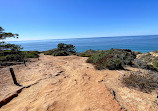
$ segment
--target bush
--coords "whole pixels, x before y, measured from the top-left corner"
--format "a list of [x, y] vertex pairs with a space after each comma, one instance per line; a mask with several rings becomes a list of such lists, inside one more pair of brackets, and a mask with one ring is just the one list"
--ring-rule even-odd
[[126, 65], [132, 65], [132, 61], [136, 58], [136, 54], [130, 50], [126, 49], [110, 49], [112, 50], [99, 51], [98, 53], [94, 54], [90, 57], [88, 58], [87, 62], [90, 63], [94, 64], [96, 68], [100, 70], [103, 69], [108, 69], [112, 70], [119, 69], [124, 69], [122, 68]]
[[0, 61], [2, 61], [2, 62], [6, 60], [6, 57], [4, 56], [0, 56]]
[[30, 58], [38, 58], [39, 56], [39, 52], [37, 51], [23, 51], [24, 57], [25, 59]]
[[32, 58], [37, 58], [40, 56], [38, 54], [40, 53], [37, 51], [25, 51], [13, 52], [9, 50], [7, 51], [1, 51], [0, 54], [0, 61], [5, 62], [9, 61], [10, 62], [14, 61], [21, 62], [25, 60], [23, 59]]
[[150, 71], [144, 72], [139, 71], [135, 72], [130, 72], [130, 74], [128, 75], [123, 77], [122, 82], [124, 85], [130, 88], [136, 88], [140, 90], [141, 91], [148, 93], [153, 91], [157, 89], [158, 89], [158, 77], [156, 72], [152, 72]]
[[148, 66], [147, 62], [143, 61], [140, 59], [135, 59], [133, 62], [133, 66], [138, 68], [147, 69], [148, 69], [149, 66]]
[[76, 55], [83, 57], [90, 57], [100, 51], [90, 50], [92, 49], [88, 50], [85, 52], [79, 53]]
[[[98, 61], [96, 65], [96, 67], [98, 70], [105, 69], [115, 70], [119, 69], [123, 69], [122, 62], [120, 59], [114, 59], [110, 58], [106, 57], [108, 58], [103, 58]], [[105, 61], [106, 61], [106, 62], [105, 63]]]
[[59, 51], [64, 51], [74, 53], [76, 52], [75, 46], [71, 44], [69, 44], [59, 43], [57, 49]]
[[45, 51], [43, 52], [45, 56], [46, 55], [52, 55], [55, 51], [56, 53], [57, 49], [53, 49], [51, 50]]
[[158, 71], [158, 61], [154, 61], [153, 63], [153, 67]]
[[19, 62], [23, 61], [24, 57], [21, 51], [17, 51], [7, 50], [3, 50], [5, 51], [1, 51], [0, 54], [0, 60], [1, 62], [5, 62], [9, 61], [10, 62], [15, 61], [19, 61]]
[[57, 45], [59, 46], [55, 49], [50, 50], [42, 52], [46, 55], [50, 55], [59, 56], [65, 56], [72, 55], [76, 54], [76, 50], [74, 45], [70, 44], [67, 44], [61, 43]]
[[18, 54], [12, 54], [10, 55], [5, 56], [5, 61], [15, 61], [20, 62], [24, 60], [23, 58], [24, 57]]
[[145, 54], [141, 54], [139, 58], [138, 56], [139, 59], [147, 63], [149, 63], [153, 61], [151, 60], [155, 58], [153, 57], [151, 57], [153, 56], [149, 53], [143, 53]]
[[70, 53], [66, 51], [57, 51], [55, 52], [51, 55], [58, 56], [66, 56], [70, 55]]
[[157, 71], [158, 71], [158, 57], [154, 55], [158, 55], [157, 54], [158, 51], [152, 51], [154, 52], [147, 53], [139, 54], [135, 60], [133, 62], [133, 66], [136, 67], [137, 67], [150, 70]]

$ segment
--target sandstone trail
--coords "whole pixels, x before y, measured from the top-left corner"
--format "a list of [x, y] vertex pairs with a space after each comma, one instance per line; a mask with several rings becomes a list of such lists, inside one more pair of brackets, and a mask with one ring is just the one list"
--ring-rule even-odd
[[0, 111], [117, 111], [124, 110], [116, 100], [114, 96], [110, 90], [102, 83], [102, 79], [107, 75], [104, 72], [95, 70], [91, 64], [86, 63], [86, 58], [74, 56], [61, 57], [57, 57], [42, 55], [40, 55], [40, 60], [32, 63], [27, 63], [27, 67], [21, 65], [17, 66], [13, 66], [18, 82], [23, 86], [21, 91], [17, 92], [20, 88], [13, 84], [7, 68], [3, 68], [0, 72], [1, 80], [0, 85], [1, 89], [0, 94], [0, 100], [4, 99], [16, 92], [16, 96], [14, 97], [1, 107]]

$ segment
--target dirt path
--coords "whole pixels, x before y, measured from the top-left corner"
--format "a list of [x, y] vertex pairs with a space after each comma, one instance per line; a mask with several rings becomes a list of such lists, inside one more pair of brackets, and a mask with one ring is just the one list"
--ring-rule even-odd
[[48, 56], [44, 55], [40, 55], [40, 60], [35, 62], [27, 63], [27, 67], [20, 65], [12, 66], [15, 72], [18, 82], [24, 87], [19, 87], [14, 85], [9, 72], [8, 68], [0, 69], [0, 102], [7, 102], [1, 106], [0, 111], [117, 111], [124, 110], [124, 108], [129, 111], [158, 111], [158, 101], [157, 94], [153, 93], [149, 94], [141, 92], [137, 90], [124, 87], [121, 83], [121, 79], [123, 75], [131, 70], [131, 71], [140, 69], [130, 68], [128, 67], [129, 71], [114, 71], [106, 70], [98, 71], [100, 70], [95, 70], [93, 65], [86, 63], [87, 58], [74, 56], [58, 57]]
[[[118, 111], [123, 110], [117, 101], [115, 100], [113, 95], [107, 87], [105, 87], [105, 84], [102, 84], [102, 78], [106, 77], [107, 74], [100, 71], [95, 70], [92, 65], [85, 62], [87, 58], [84, 58], [75, 56], [63, 57], [59, 57], [47, 56], [41, 55], [40, 61], [35, 62], [30, 64], [25, 67], [20, 65], [19, 67], [16, 66], [14, 67], [17, 78], [20, 84], [26, 86], [32, 84], [29, 88], [24, 88], [18, 96], [14, 98], [8, 103], [1, 108], [0, 111]], [[0, 93], [1, 99], [5, 98], [9, 95], [11, 95], [13, 90], [17, 90], [19, 87], [14, 86], [11, 82], [11, 78], [7, 74], [7, 69], [2, 69], [0, 75], [4, 73], [2, 77], [1, 84], [1, 89]], [[3, 81], [6, 83], [2, 85]]]

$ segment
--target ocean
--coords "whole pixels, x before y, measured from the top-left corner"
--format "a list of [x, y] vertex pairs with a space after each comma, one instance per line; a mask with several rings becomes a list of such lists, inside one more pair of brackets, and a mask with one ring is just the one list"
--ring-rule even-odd
[[18, 41], [11, 41], [8, 43], [13, 43], [19, 45], [21, 45], [25, 51], [33, 51], [35, 50], [40, 51], [44, 51], [52, 49], [57, 47], [57, 44], [60, 43], [72, 44], [75, 45], [78, 52], [83, 52], [89, 49], [98, 50], [107, 50], [112, 48], [125, 49], [130, 49], [134, 51], [138, 51], [144, 53], [156, 50], [158, 50], [158, 35], [151, 35], [149, 36], [127, 36], [109, 37], [104, 37], [86, 38], [81, 38], [63, 39], [58, 39], [40, 40], [36, 40]]

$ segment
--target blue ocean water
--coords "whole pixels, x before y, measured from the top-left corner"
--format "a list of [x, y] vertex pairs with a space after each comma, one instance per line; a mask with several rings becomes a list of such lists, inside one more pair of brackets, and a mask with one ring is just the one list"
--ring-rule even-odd
[[126, 49], [130, 49], [134, 51], [138, 51], [143, 53], [148, 52], [155, 50], [158, 50], [158, 35], [154, 35], [150, 36], [131, 36], [107, 37], [86, 38], [82, 38], [64, 39], [59, 39], [41, 40], [23, 41], [12, 41], [8, 43], [12, 43], [20, 45], [25, 49], [22, 50], [27, 50], [31, 51], [35, 50], [42, 51], [50, 50], [51, 49], [56, 48], [58, 43], [62, 43], [71, 44], [75, 45], [78, 52], [83, 52], [89, 49], [98, 50], [107, 50], [113, 48]]

